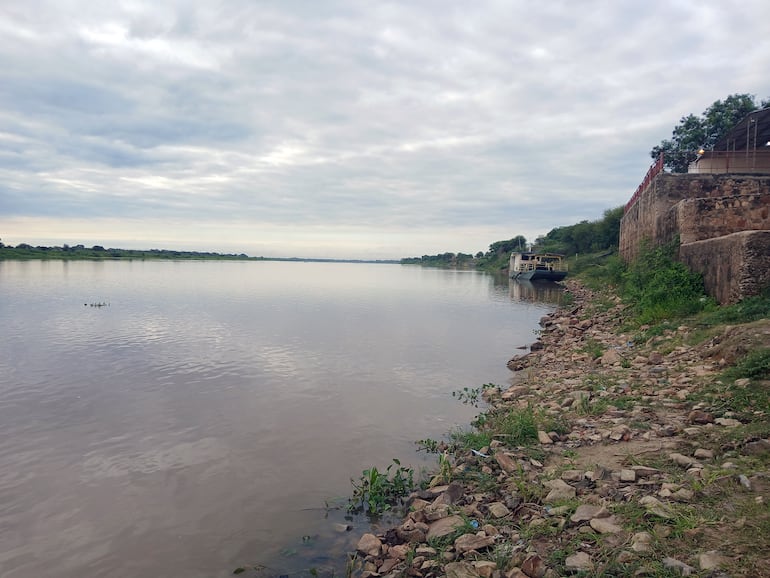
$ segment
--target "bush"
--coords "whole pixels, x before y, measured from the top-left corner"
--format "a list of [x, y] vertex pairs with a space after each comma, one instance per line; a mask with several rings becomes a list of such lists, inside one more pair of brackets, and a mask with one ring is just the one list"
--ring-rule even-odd
[[631, 264], [623, 275], [622, 294], [624, 300], [632, 307], [639, 323], [651, 323], [691, 315], [701, 311], [713, 302], [705, 296], [702, 276], [691, 272], [681, 263], [674, 260], [678, 240], [664, 246], [652, 249], [645, 247], [638, 258]]

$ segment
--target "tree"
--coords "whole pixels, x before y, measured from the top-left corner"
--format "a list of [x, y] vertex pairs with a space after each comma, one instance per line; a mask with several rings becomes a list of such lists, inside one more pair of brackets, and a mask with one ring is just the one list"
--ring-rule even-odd
[[746, 94], [733, 94], [722, 100], [717, 100], [698, 117], [692, 114], [681, 118], [679, 123], [673, 130], [671, 139], [666, 139], [652, 149], [650, 153], [652, 158], [657, 159], [663, 152], [665, 166], [673, 172], [680, 173], [687, 172], [689, 164], [695, 160], [699, 149], [712, 150], [715, 143], [734, 127], [736, 123], [748, 114], [759, 108], [770, 105], [770, 99], [762, 101], [758, 107], [754, 95]]

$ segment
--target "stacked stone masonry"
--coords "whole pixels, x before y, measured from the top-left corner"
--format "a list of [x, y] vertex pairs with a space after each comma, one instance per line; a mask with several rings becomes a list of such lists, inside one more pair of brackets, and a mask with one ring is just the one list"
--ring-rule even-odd
[[620, 253], [627, 262], [637, 257], [643, 240], [655, 247], [680, 238], [680, 260], [693, 270], [703, 274], [707, 292], [721, 303], [729, 303], [757, 293], [770, 284], [770, 176], [681, 174], [661, 173], [655, 177], [636, 202], [626, 213], [621, 222]]

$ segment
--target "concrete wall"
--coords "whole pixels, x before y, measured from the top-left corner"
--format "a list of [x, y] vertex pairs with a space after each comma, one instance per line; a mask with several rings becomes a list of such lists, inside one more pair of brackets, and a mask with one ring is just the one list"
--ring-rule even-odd
[[[730, 302], [756, 291], [756, 287], [767, 283], [769, 264], [755, 255], [756, 251], [763, 248], [767, 250], [763, 235], [754, 236], [751, 241], [724, 240], [717, 243], [716, 239], [745, 231], [770, 231], [770, 176], [702, 174], [676, 174], [662, 173], [657, 175], [621, 220], [620, 254], [628, 262], [638, 255], [642, 242], [646, 240], [653, 246], [665, 244], [680, 236], [680, 258], [704, 275], [709, 293], [721, 302]], [[764, 281], [758, 285], [748, 281], [749, 276]], [[728, 254], [723, 251], [741, 251], [744, 253]], [[719, 251], [718, 259], [709, 251]], [[708, 244], [690, 247], [698, 243]]]

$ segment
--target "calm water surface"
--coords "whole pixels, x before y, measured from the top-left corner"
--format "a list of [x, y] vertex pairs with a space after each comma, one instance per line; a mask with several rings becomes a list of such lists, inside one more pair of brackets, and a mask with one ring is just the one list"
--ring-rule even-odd
[[390, 265], [256, 262], [0, 262], [0, 574], [4, 577], [225, 577], [238, 566], [264, 564], [283, 572], [296, 572], [302, 565], [330, 563], [367, 525], [356, 519], [354, 531], [340, 537], [330, 528], [344, 513], [324, 510], [325, 502], [350, 493], [350, 478], [373, 464], [384, 469], [394, 456], [417, 468], [436, 459], [415, 453], [414, 439], [439, 438], [451, 428], [467, 424], [477, 410], [454, 401], [451, 391], [511, 379], [504, 362], [533, 339], [538, 320], [551, 306], [530, 286], [496, 285], [489, 275]]

